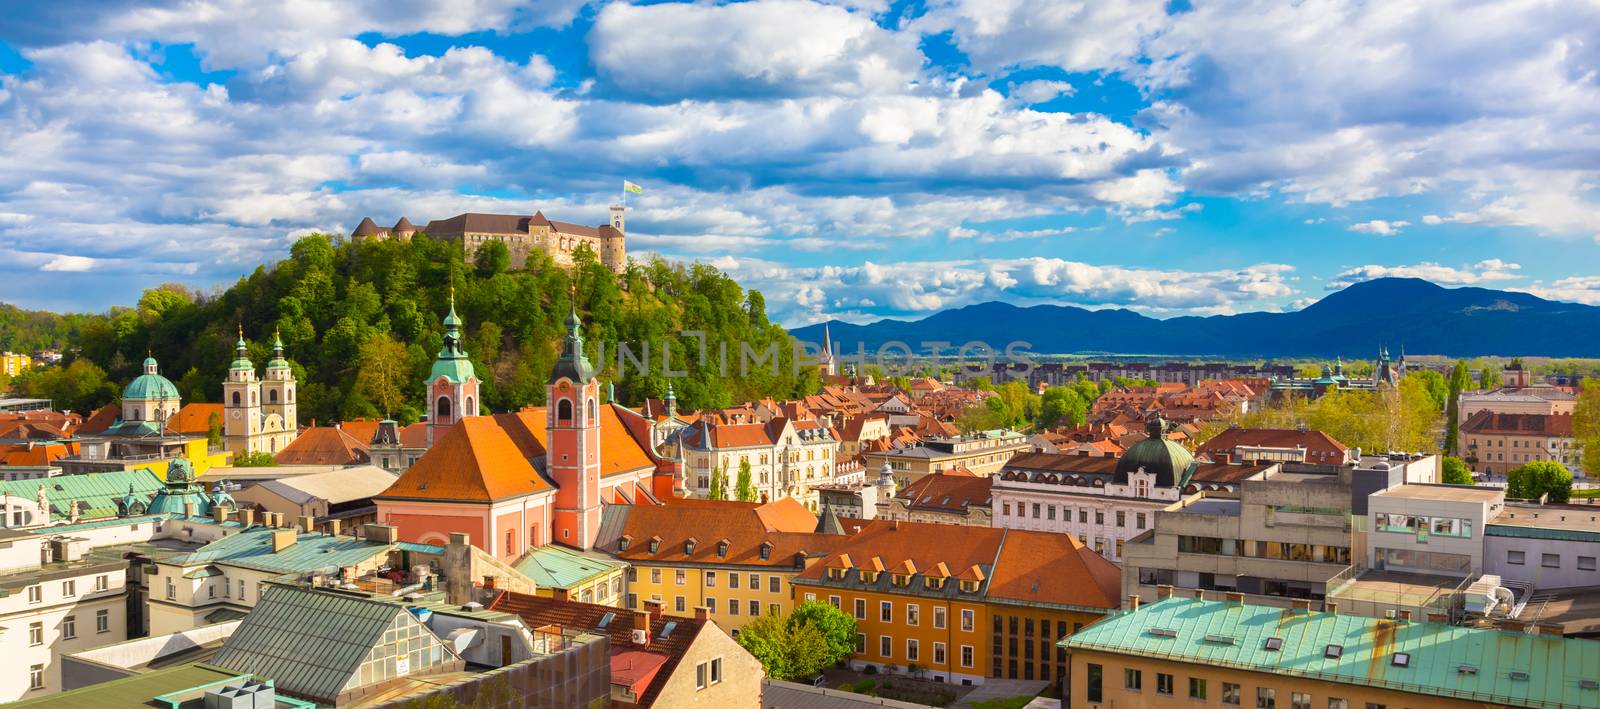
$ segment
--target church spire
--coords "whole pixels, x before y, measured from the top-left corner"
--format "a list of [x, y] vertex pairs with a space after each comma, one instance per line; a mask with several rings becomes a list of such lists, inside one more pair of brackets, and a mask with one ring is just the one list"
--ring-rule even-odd
[[567, 332], [564, 338], [561, 356], [555, 364], [549, 381], [553, 383], [563, 376], [577, 383], [585, 383], [594, 377], [594, 369], [584, 353], [581, 329], [582, 323], [576, 312], [576, 284], [569, 285], [570, 310], [566, 320]]

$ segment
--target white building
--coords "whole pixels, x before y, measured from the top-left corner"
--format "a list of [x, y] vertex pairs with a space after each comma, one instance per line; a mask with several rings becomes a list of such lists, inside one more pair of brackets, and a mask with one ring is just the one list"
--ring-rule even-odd
[[56, 692], [60, 689], [60, 660], [61, 656], [128, 639], [128, 564], [119, 553], [95, 553], [83, 539], [65, 535], [53, 536], [9, 529], [0, 531], [0, 587], [7, 592], [0, 595], [0, 652], [7, 660], [0, 664], [0, 702], [15, 701]]

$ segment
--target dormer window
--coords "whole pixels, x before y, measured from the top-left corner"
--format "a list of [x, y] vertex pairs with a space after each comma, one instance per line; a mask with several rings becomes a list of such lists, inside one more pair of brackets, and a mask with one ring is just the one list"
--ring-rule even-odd
[[978, 582], [967, 580], [960, 581], [960, 591], [967, 593], [975, 593], [978, 589]]
[[941, 590], [946, 579], [933, 577], [925, 577], [925, 587], [930, 590]]
[[685, 542], [685, 555], [693, 555], [695, 550], [697, 540], [691, 538]]
[[659, 538], [652, 538], [649, 542], [649, 547], [648, 551], [652, 554], [658, 553], [659, 550], [660, 540]]
[[772, 544], [769, 542], [763, 542], [760, 547], [759, 555], [761, 560], [766, 560], [770, 559], [772, 548]]
[[618, 551], [623, 552], [627, 551], [631, 541], [630, 537], [625, 535], [618, 540]]
[[835, 568], [829, 568], [829, 578], [833, 580], [843, 580], [845, 573], [845, 569]]
[[866, 584], [876, 583], [878, 576], [878, 572], [863, 569], [860, 573], [862, 583], [868, 583]]
[[729, 544], [727, 541], [719, 541], [717, 545], [717, 549], [716, 553], [718, 557], [726, 557], [728, 552]]

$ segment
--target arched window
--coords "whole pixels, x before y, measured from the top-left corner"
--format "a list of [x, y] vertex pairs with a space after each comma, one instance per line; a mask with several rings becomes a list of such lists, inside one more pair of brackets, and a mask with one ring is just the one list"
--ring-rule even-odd
[[241, 396], [240, 392], [236, 391], [232, 393], [232, 406], [237, 407], [241, 405]]
[[465, 404], [462, 410], [464, 415], [471, 415], [475, 410], [474, 399], [470, 396], [465, 399]]
[[290, 404], [294, 402], [294, 391], [291, 387], [291, 389], [287, 390], [287, 400]]
[[587, 400], [586, 415], [586, 423], [591, 425], [597, 420], [596, 407], [596, 400], [591, 398]]
[[436, 409], [436, 419], [441, 422], [449, 420], [451, 413], [451, 400], [447, 397], [441, 397], [437, 400]]
[[567, 399], [561, 399], [557, 405], [557, 418], [558, 422], [570, 422], [573, 416], [573, 411], [572, 402]]
[[277, 389], [273, 389], [269, 391], [268, 398], [269, 402], [274, 404], [278, 403], [279, 398]]

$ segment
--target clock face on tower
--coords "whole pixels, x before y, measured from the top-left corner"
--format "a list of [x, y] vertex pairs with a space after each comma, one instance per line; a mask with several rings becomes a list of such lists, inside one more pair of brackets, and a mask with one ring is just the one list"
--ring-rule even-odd
[[231, 417], [237, 421], [241, 416], [241, 412], [237, 410], [231, 411]]

